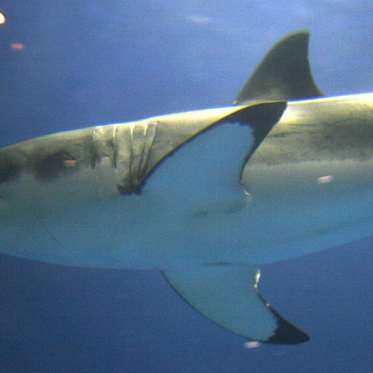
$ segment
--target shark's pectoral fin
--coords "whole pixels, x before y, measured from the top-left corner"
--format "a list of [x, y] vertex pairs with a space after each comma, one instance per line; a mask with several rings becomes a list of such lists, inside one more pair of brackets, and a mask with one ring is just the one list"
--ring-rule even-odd
[[148, 192], [157, 190], [166, 195], [172, 196], [172, 192], [177, 192], [176, 196], [181, 197], [179, 205], [187, 206], [193, 200], [205, 200], [223, 201], [233, 195], [240, 196], [242, 191], [240, 180], [241, 173], [246, 161], [253, 153], [272, 128], [278, 121], [286, 107], [286, 102], [278, 101], [251, 104], [235, 111], [229, 115], [215, 122], [194, 136], [190, 138], [160, 161], [157, 165], [147, 176], [143, 190]]
[[192, 306], [204, 315], [226, 329], [251, 340], [277, 344], [296, 344], [305, 342], [309, 339], [307, 335], [281, 317], [261, 296], [258, 291], [259, 271], [253, 268], [224, 266], [220, 265], [198, 269], [188, 272], [178, 272], [168, 271], [163, 273], [167, 280], [178, 293]]
[[265, 99], [292, 99], [309, 98], [322, 96], [321, 92], [314, 82], [312, 76], [308, 58], [308, 48], [309, 36], [308, 32], [296, 32], [288, 35], [274, 45], [264, 58], [248, 81], [244, 85], [234, 103], [241, 104], [250, 100]]

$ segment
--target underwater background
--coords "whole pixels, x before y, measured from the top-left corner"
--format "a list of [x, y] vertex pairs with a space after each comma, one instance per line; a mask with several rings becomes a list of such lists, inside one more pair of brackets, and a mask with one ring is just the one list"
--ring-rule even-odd
[[[0, 9], [8, 19], [0, 28], [0, 145], [48, 133], [99, 124], [123, 122], [165, 113], [229, 105], [249, 75], [273, 43], [289, 32], [301, 29], [310, 30], [310, 61], [315, 80], [326, 95], [350, 94], [373, 91], [373, 2], [369, 0], [231, 0], [227, 1], [103, 0], [0, 0]], [[311, 335], [310, 342], [296, 346], [263, 345], [250, 349], [244, 346], [245, 340], [222, 329], [187, 306], [165, 282], [157, 271], [135, 271], [99, 270], [63, 267], [0, 256], [0, 373], [15, 373], [190, 372], [303, 372], [373, 372], [373, 238], [295, 260], [262, 267], [261, 293], [286, 317]]]

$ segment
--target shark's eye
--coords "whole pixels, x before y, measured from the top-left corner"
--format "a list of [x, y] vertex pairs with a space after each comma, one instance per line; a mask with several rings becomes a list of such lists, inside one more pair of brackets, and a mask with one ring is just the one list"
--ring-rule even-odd
[[62, 173], [70, 171], [76, 169], [77, 161], [72, 156], [67, 153], [63, 151], [59, 151], [40, 158], [36, 160], [33, 164], [32, 170], [34, 175], [38, 178], [46, 181], [51, 180], [57, 177]]
[[21, 167], [17, 164], [18, 163], [7, 157], [1, 157], [0, 155], [0, 184], [11, 180], [16, 178], [19, 174], [21, 169]]

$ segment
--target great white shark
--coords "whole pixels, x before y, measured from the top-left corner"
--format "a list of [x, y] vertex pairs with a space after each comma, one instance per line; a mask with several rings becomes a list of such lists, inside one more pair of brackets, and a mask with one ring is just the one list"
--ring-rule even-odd
[[246, 83], [232, 106], [158, 116], [134, 122], [93, 127], [48, 135], [0, 148], [0, 253], [46, 262], [72, 266], [137, 269], [159, 269], [172, 287], [190, 304], [204, 315], [227, 329], [248, 339], [271, 343], [295, 344], [307, 341], [310, 337], [287, 321], [265, 301], [259, 292], [260, 265], [297, 257], [358, 240], [373, 234], [373, 93], [325, 97], [313, 81], [308, 60], [308, 33], [303, 31], [287, 35], [270, 50]]

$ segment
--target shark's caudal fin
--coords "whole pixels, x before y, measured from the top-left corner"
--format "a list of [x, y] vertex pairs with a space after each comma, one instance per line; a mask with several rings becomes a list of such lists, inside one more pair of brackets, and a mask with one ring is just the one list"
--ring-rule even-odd
[[187, 272], [176, 272], [168, 271], [163, 273], [166, 279], [179, 294], [192, 306], [204, 315], [226, 329], [251, 340], [260, 341], [265, 343], [282, 344], [296, 344], [306, 342], [310, 338], [305, 334], [280, 316], [261, 296], [258, 291], [259, 273], [257, 269], [247, 267], [213, 266]]
[[308, 52], [309, 36], [308, 32], [302, 31], [289, 34], [273, 46], [256, 69], [253, 74], [243, 87], [237, 97], [235, 103], [240, 104], [251, 100], [264, 99], [269, 99], [276, 100], [308, 98], [322, 96], [321, 92], [314, 82], [312, 76], [308, 58]]

